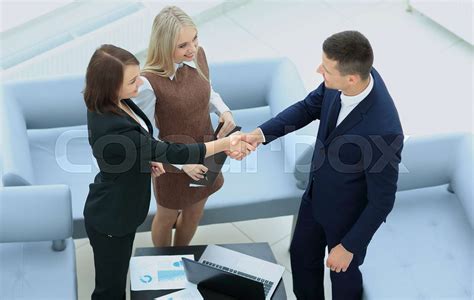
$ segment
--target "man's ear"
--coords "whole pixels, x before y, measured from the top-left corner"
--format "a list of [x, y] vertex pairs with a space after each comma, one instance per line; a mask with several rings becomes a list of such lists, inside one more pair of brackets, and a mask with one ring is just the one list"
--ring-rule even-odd
[[359, 75], [355, 74], [350, 74], [349, 76], [348, 74], [348, 79], [350, 84], [355, 84], [359, 82], [360, 82], [361, 79]]

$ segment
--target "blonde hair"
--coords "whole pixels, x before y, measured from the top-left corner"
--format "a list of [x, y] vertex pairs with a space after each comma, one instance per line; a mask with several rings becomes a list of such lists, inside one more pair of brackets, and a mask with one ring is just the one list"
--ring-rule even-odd
[[[143, 71], [155, 74], [162, 77], [169, 77], [175, 74], [175, 71], [173, 57], [181, 28], [189, 26], [197, 30], [196, 26], [191, 18], [182, 10], [175, 6], [167, 6], [161, 10], [154, 20], [148, 49], [146, 62]], [[199, 47], [193, 60], [196, 66], [197, 71], [202, 77], [208, 81], [208, 79], [202, 71], [197, 61]]]

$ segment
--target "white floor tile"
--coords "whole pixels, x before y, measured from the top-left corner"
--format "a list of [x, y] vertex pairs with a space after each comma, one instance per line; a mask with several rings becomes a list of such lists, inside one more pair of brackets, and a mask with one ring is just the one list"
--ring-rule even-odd
[[472, 131], [472, 109], [473, 81], [472, 68], [473, 49], [470, 45], [467, 48], [464, 41], [454, 46], [434, 53], [428, 52], [425, 56], [407, 59], [405, 69], [395, 62], [385, 65], [388, 67], [384, 71], [385, 80], [397, 105], [404, 129], [407, 135], [442, 133], [465, 131]]
[[276, 242], [280, 240], [284, 237], [290, 234], [292, 224], [293, 216], [283, 216], [281, 217], [272, 218], [264, 219], [259, 219], [247, 221], [235, 222], [233, 224], [254, 242], [267, 242], [271, 245]]
[[78, 248], [76, 248], [76, 267], [77, 271], [78, 291], [78, 299], [89, 299], [94, 289], [95, 283], [95, 274], [92, 248], [87, 240], [85, 244]]
[[330, 278], [330, 272], [328, 268], [325, 268], [324, 283], [325, 299], [332, 299], [331, 281]]
[[219, 224], [200, 226], [197, 231], [191, 243], [193, 245], [222, 244], [241, 243], [248, 243], [252, 242], [251, 240], [230, 223], [226, 223], [222, 224]]
[[284, 238], [278, 242], [271, 246], [272, 251], [277, 261], [277, 263], [285, 267], [286, 270], [291, 273], [291, 267], [290, 254], [289, 249], [291, 240], [290, 235], [289, 235]]
[[283, 275], [283, 280], [287, 297], [288, 300], [292, 300], [296, 299], [296, 297], [293, 292], [292, 274], [289, 272], [285, 270], [284, 274]]
[[325, 2], [333, 9], [343, 16], [346, 19], [350, 18], [367, 13], [367, 12], [372, 10], [378, 6], [387, 2], [392, 3], [398, 2], [399, 3], [404, 3], [407, 1], [401, 0], [357, 0], [326, 0]]
[[204, 24], [199, 27], [199, 37], [200, 43], [205, 49], [208, 62], [240, 60], [244, 60], [260, 58], [266, 58], [278, 56], [278, 53], [273, 49], [269, 47], [259, 40], [252, 34], [245, 30], [231, 19], [224, 15]]
[[81, 247], [85, 245], [89, 244], [89, 242], [88, 238], [83, 238], [81, 239], [74, 239], [74, 242], [76, 250]]
[[348, 18], [344, 24], [348, 28], [359, 30], [367, 36], [374, 48], [375, 55], [378, 59], [385, 58], [379, 54], [393, 54], [386, 58], [393, 60], [396, 53], [398, 60], [409, 56], [414, 57], [423, 57], [427, 51], [432, 52], [440, 51], [455, 42], [458, 38], [447, 31], [438, 26], [429, 19], [416, 12], [407, 12], [405, 2], [389, 2], [378, 5], [363, 13], [352, 18]]
[[312, 74], [321, 56], [321, 43], [332, 31], [334, 27], [343, 22], [344, 18], [326, 4], [322, 2], [264, 2], [256, 1], [232, 11], [228, 15], [237, 23], [255, 36], [261, 41], [270, 47], [276, 50], [279, 55], [288, 57], [297, 63], [301, 60], [303, 66], [307, 66]]
[[133, 247], [134, 249], [144, 247], [154, 247], [153, 244], [151, 237], [151, 232], [141, 232], [136, 234]]
[[[237, 23], [263, 41], [267, 42], [274, 47], [288, 45], [286, 38], [305, 30], [310, 30], [316, 33], [319, 31], [325, 31], [324, 23], [332, 20], [339, 21], [344, 20], [337, 12], [329, 7], [326, 3], [317, 1], [297, 1], [293, 2], [281, 1], [254, 1], [246, 5], [242, 6], [228, 13], [228, 15]], [[300, 41], [302, 47], [307, 47], [308, 43], [311, 43], [312, 37], [308, 36], [307, 40]]]
[[[320, 61], [322, 53], [322, 41], [331, 33], [333, 29], [343, 22], [343, 17], [335, 11], [329, 8], [326, 4], [319, 2], [312, 3], [304, 2], [298, 2], [289, 4], [285, 1], [281, 2], [252, 2], [233, 11], [227, 14], [231, 18], [243, 28], [254, 35], [258, 40], [274, 50], [278, 56], [283, 56], [287, 57], [295, 63], [307, 90], [312, 90], [321, 82], [322, 78], [316, 71]], [[264, 16], [261, 12], [265, 12]]]

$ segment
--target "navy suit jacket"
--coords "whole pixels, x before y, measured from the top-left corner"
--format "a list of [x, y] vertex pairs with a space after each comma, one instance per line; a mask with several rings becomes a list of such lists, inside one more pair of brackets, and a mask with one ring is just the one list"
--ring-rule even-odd
[[332, 132], [328, 126], [331, 122], [335, 125], [339, 112], [335, 101], [340, 101], [340, 91], [325, 88], [324, 82], [303, 100], [294, 104], [260, 126], [268, 143], [288, 133], [303, 127], [316, 119], [320, 121], [307, 188], [303, 196], [303, 201], [312, 201], [313, 214], [316, 221], [323, 225], [325, 231], [342, 244], [348, 250], [353, 253], [364, 251], [376, 231], [393, 208], [397, 186], [398, 172], [398, 165], [401, 160], [401, 152], [403, 144], [403, 133], [398, 114], [392, 99], [379, 73], [373, 68], [371, 72], [374, 82], [373, 88], [367, 97], [357, 105], [343, 121]]

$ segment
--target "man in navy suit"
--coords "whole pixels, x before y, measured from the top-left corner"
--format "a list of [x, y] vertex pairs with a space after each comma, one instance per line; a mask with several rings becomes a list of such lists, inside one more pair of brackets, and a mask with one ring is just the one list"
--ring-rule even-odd
[[376, 231], [393, 208], [397, 186], [398, 171], [403, 143], [403, 134], [397, 111], [390, 95], [380, 75], [373, 67], [373, 53], [370, 43], [361, 33], [354, 31], [344, 31], [331, 36], [324, 41], [322, 62], [317, 71], [324, 77], [324, 82], [304, 99], [287, 108], [252, 132], [244, 138], [255, 145], [268, 143], [288, 133], [303, 127], [316, 119], [320, 120], [308, 184], [302, 199], [296, 227], [290, 249], [294, 292], [298, 299], [324, 299], [323, 283], [325, 250], [327, 245], [329, 254], [325, 264], [330, 270], [333, 300], [361, 299], [362, 293], [362, 277], [359, 267], [363, 262], [368, 244]]

